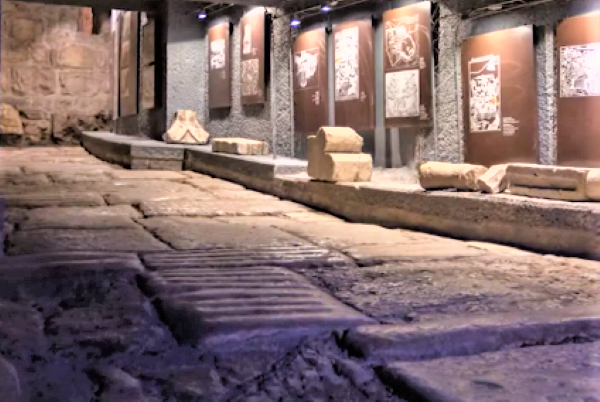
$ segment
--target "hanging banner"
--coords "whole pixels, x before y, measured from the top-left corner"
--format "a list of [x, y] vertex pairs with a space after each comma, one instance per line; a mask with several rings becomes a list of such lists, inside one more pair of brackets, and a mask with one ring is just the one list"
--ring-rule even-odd
[[317, 29], [301, 33], [295, 40], [293, 50], [294, 84], [294, 104], [295, 132], [307, 135], [316, 133], [320, 127], [328, 125], [328, 82], [327, 59], [327, 38], [325, 29]]
[[241, 20], [241, 77], [242, 105], [265, 104], [265, 73], [266, 39], [265, 35], [266, 17], [263, 8], [255, 8], [244, 16]]
[[431, 2], [421, 2], [416, 4], [386, 11], [383, 15], [384, 41], [384, 48], [383, 61], [385, 89], [385, 115], [386, 127], [424, 127], [432, 125], [432, 76], [431, 37]]
[[537, 107], [537, 89], [535, 63], [535, 56], [532, 26], [523, 26], [468, 38], [462, 44], [462, 55], [463, 116], [465, 136], [465, 159], [468, 163], [479, 164], [487, 166], [506, 163], [537, 163], [538, 112]]
[[600, 32], [600, 14], [594, 13], [565, 19], [558, 25], [556, 37], [558, 46], [559, 84], [557, 119], [558, 163], [561, 165], [583, 167], [600, 167]]
[[135, 115], [138, 113], [138, 58], [139, 36], [139, 12], [123, 12], [121, 21], [120, 54], [119, 60], [120, 70], [119, 90], [120, 90], [120, 117]]
[[230, 46], [230, 22], [223, 22], [208, 28], [208, 35], [209, 89], [209, 108], [214, 109], [231, 107], [232, 100], [231, 93], [231, 69]]
[[363, 20], [351, 21], [337, 24], [333, 27], [334, 53], [334, 78], [335, 122], [336, 126], [347, 126], [357, 130], [366, 130], [374, 128], [374, 77], [373, 54], [373, 31], [371, 18]]

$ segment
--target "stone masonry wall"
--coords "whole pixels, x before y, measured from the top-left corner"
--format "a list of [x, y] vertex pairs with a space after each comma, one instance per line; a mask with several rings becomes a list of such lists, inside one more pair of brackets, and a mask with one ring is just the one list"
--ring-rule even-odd
[[[99, 32], [91, 32], [91, 20], [82, 22], [82, 8], [2, 0], [1, 59], [1, 102], [17, 108], [22, 124], [22, 134], [15, 132], [3, 132], [0, 138], [3, 143], [31, 144], [50, 143], [70, 143], [76, 141], [78, 130], [110, 130], [111, 113], [110, 80], [111, 47], [110, 26], [108, 22], [101, 23]], [[3, 113], [5, 119], [11, 115], [15, 117], [15, 113]]]

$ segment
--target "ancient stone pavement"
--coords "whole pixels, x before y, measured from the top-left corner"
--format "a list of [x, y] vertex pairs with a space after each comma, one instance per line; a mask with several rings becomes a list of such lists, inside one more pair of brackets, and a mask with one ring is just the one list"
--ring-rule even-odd
[[191, 172], [131, 171], [99, 162], [80, 148], [1, 149], [1, 192], [4, 199], [4, 257], [0, 259], [0, 401], [257, 401], [600, 401], [600, 263], [561, 257], [540, 255], [491, 244], [471, 243], [403, 230], [352, 223], [232, 183]]

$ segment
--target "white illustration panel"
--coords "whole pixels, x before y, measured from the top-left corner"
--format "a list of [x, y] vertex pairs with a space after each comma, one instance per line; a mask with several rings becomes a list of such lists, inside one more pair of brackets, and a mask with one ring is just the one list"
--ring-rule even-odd
[[564, 46], [560, 48], [560, 97], [577, 97], [600, 96], [600, 43], [591, 43], [591, 44], [568, 46]]
[[343, 101], [358, 100], [360, 96], [359, 54], [359, 27], [353, 27], [339, 31], [335, 35], [335, 101]]
[[294, 61], [296, 69], [295, 71], [296, 79], [296, 89], [299, 90], [318, 88], [319, 83], [318, 76], [319, 55], [319, 51], [318, 47], [313, 49], [304, 50], [294, 54]]
[[249, 22], [243, 26], [242, 52], [242, 54], [246, 56], [249, 55], [255, 55], [253, 43], [253, 25]]
[[417, 67], [419, 63], [418, 38], [419, 19], [417, 14], [413, 16], [400, 18], [385, 22], [385, 49], [389, 62], [390, 68], [398, 68]]
[[226, 67], [226, 43], [225, 39], [218, 39], [210, 42], [210, 70], [217, 70], [222, 69]]
[[249, 96], [256, 96], [260, 95], [259, 82], [259, 59], [251, 59], [247, 60], [242, 60], [242, 96], [246, 97]]
[[468, 64], [469, 94], [470, 122], [470, 132], [484, 132], [501, 131], [501, 64], [499, 55], [490, 55], [470, 60]]
[[420, 100], [419, 77], [419, 69], [386, 73], [386, 118], [395, 118], [420, 117]]

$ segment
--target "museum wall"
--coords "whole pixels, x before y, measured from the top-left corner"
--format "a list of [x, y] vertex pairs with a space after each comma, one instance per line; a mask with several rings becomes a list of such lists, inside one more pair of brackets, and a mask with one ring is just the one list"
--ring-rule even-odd
[[[143, 53], [149, 46], [154, 48], [155, 54], [155, 61], [154, 65], [155, 71], [156, 99], [153, 107], [144, 106], [144, 91], [147, 87], [144, 83], [143, 67], [138, 68], [138, 93], [137, 100], [138, 106], [137, 114], [126, 116], [119, 116], [119, 113], [115, 113], [115, 133], [134, 136], [145, 136], [159, 141], [166, 130], [167, 121], [166, 108], [166, 83], [165, 74], [166, 68], [167, 36], [164, 32], [166, 26], [167, 4], [161, 4], [159, 10], [150, 10], [148, 15], [154, 19], [156, 33], [153, 39], [144, 35], [144, 27], [140, 24], [139, 35], [140, 60], [143, 59]], [[115, 92], [113, 102], [113, 110], [119, 111], [119, 94]], [[113, 56], [118, 58], [120, 46], [116, 39], [113, 43]], [[115, 83], [119, 78], [118, 69], [115, 69], [113, 79]], [[114, 88], [118, 88], [115, 84]]]
[[[3, 143], [16, 144], [74, 143], [79, 129], [88, 130], [111, 130], [110, 80], [111, 48], [110, 25], [108, 19], [109, 13], [97, 14], [95, 25], [91, 9], [2, 0], [1, 58], [2, 134], [1, 139]], [[107, 19], [99, 19], [103, 15]]]
[[[600, 10], [600, 3], [596, 0], [574, 0], [570, 2], [562, 1], [555, 1], [525, 9], [474, 20], [460, 20], [458, 14], [453, 11], [452, 1], [442, 1], [443, 16], [440, 20], [439, 66], [440, 82], [450, 82], [454, 85], [438, 86], [436, 102], [438, 106], [437, 115], [437, 136], [431, 136], [421, 150], [421, 159], [433, 159], [452, 162], [460, 162], [464, 160], [464, 125], [462, 113], [463, 98], [462, 93], [462, 79], [459, 62], [462, 42], [468, 37], [526, 25], [534, 25], [534, 43], [537, 80], [538, 120], [538, 162], [544, 164], [557, 164], [557, 99], [558, 89], [556, 44], [555, 31], [557, 24], [564, 18]], [[454, 74], [455, 79], [450, 79], [449, 74]]]

